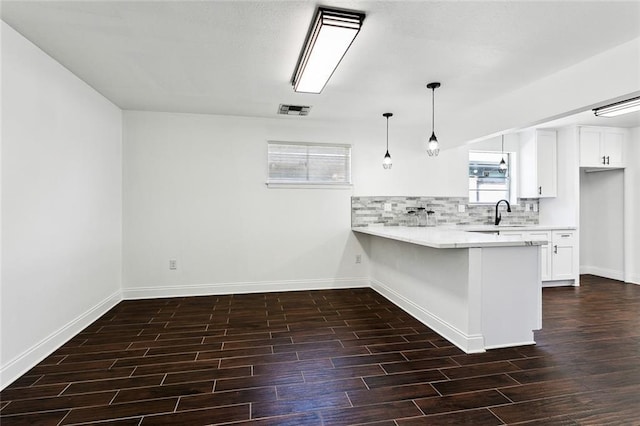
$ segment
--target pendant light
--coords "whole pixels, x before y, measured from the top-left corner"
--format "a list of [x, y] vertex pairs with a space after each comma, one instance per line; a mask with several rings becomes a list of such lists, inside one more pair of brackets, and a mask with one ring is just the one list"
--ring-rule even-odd
[[389, 117], [393, 116], [393, 113], [387, 113], [389, 112], [381, 114], [386, 118], [387, 123], [386, 124], [386, 153], [383, 160], [383, 168], [386, 169], [391, 169], [392, 167], [392, 162], [391, 157], [389, 153], [388, 147], [389, 141]]
[[499, 164], [499, 171], [501, 174], [505, 174], [507, 170], [507, 165], [504, 159], [504, 135], [502, 135], [502, 145], [501, 150], [502, 154], [502, 158]]
[[427, 88], [432, 90], [432, 134], [427, 143], [427, 152], [429, 156], [438, 156], [440, 148], [434, 129], [435, 125], [434, 121], [435, 111], [434, 105], [435, 89], [441, 86], [441, 83], [437, 82], [433, 82], [428, 84], [427, 83]]

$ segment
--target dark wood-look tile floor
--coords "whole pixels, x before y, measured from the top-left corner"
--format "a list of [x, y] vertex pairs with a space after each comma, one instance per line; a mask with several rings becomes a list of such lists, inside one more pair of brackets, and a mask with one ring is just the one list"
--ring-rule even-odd
[[561, 425], [640, 425], [640, 287], [591, 276], [582, 276], [582, 287], [547, 288], [543, 292], [543, 330], [536, 333], [537, 345], [487, 351], [482, 354], [467, 355], [370, 289], [315, 291], [124, 301], [0, 393], [0, 423], [4, 426], [23, 424], [60, 425], [85, 424], [138, 425], [172, 424], [181, 425], [341, 425], [364, 424], [382, 426], [446, 424], [498, 425], [502, 424]]

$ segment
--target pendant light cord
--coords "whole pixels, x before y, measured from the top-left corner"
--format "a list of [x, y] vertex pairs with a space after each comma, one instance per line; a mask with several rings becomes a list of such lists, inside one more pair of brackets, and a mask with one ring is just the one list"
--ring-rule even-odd
[[435, 134], [435, 109], [434, 105], [435, 105], [434, 101], [435, 91], [435, 87], [433, 87], [432, 90], [432, 134]]
[[388, 139], [389, 127], [389, 116], [387, 116], [386, 119], [387, 119], [386, 128], [386, 150], [388, 153], [388, 143], [389, 137]]
[[502, 155], [504, 158], [504, 135], [502, 135], [502, 140], [501, 149]]

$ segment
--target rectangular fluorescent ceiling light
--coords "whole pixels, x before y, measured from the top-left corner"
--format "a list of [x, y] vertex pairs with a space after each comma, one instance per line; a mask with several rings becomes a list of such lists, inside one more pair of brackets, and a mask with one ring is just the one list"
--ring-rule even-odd
[[361, 27], [365, 15], [362, 13], [319, 8], [315, 16], [297, 65], [292, 82], [295, 92], [320, 93], [323, 89], [358, 33]]
[[597, 116], [609, 117], [613, 117], [637, 111], [640, 111], [640, 97], [634, 98], [619, 102], [606, 106], [594, 109], [594, 114]]

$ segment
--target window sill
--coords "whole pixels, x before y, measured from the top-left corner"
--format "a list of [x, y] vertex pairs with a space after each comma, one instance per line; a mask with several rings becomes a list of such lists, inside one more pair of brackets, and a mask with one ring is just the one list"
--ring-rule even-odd
[[271, 183], [267, 182], [266, 186], [271, 189], [337, 189], [341, 190], [354, 188], [352, 184], [335, 184], [313, 183]]

